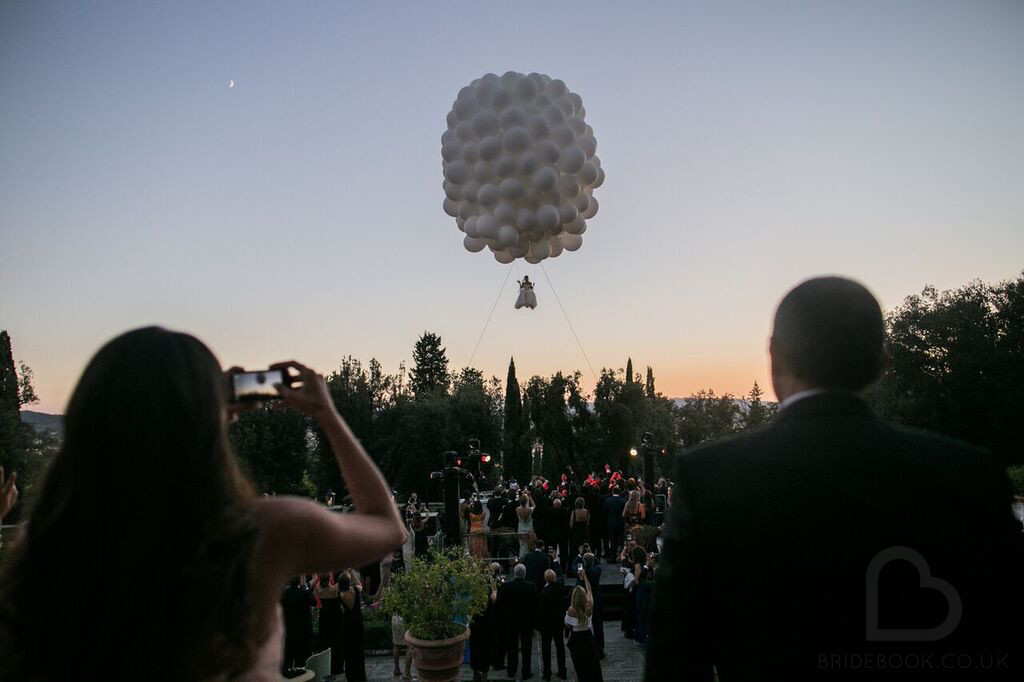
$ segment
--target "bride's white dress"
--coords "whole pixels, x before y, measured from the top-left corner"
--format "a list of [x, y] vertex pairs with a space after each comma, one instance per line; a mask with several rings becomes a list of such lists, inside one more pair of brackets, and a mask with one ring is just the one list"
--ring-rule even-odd
[[537, 302], [532, 284], [525, 286], [521, 286], [518, 298], [514, 308], [519, 309], [525, 307], [532, 309], [536, 308]]

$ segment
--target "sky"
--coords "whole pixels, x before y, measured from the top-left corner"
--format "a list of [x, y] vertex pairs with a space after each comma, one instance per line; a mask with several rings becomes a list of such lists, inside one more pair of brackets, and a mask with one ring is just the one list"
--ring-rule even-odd
[[[15, 358], [33, 368], [41, 412], [61, 412], [82, 369], [100, 345], [122, 331], [153, 323], [194, 333], [208, 343], [223, 363], [255, 369], [292, 357], [329, 373], [343, 357], [376, 358], [393, 373], [425, 329], [441, 334], [454, 368], [467, 365], [494, 302], [499, 301], [472, 365], [502, 378], [513, 355], [520, 377], [580, 368], [589, 387], [591, 373], [556, 300], [556, 293], [594, 368], [652, 365], [660, 392], [681, 397], [704, 388], [739, 394], [770, 383], [766, 348], [774, 307], [789, 288], [809, 276], [837, 273], [865, 282], [888, 310], [929, 283], [943, 289], [1016, 277], [1024, 267], [1024, 5], [1016, 0], [945, 1], [667, 2], [19, 2], [0, 5], [0, 322], [12, 335]], [[508, 271], [487, 253], [468, 254], [453, 220], [442, 212], [440, 137], [457, 91], [486, 72], [548, 73], [582, 96], [607, 177], [581, 250], [545, 262], [545, 273], [520, 261], [511, 275], [535, 280], [538, 309], [516, 311], [513, 280], [498, 295]]]

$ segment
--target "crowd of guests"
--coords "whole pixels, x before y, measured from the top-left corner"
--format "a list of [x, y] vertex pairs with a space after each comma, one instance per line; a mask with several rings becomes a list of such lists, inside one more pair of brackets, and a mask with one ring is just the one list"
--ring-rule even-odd
[[[649, 488], [641, 478], [627, 478], [607, 467], [604, 474], [591, 473], [583, 482], [574, 482], [571, 473], [562, 474], [560, 483], [554, 484], [539, 476], [533, 477], [528, 485], [521, 487], [514, 481], [500, 480], [486, 501], [473, 496], [462, 505], [463, 531], [469, 535], [468, 546], [473, 556], [500, 558], [525, 555], [535, 539], [541, 539], [556, 555], [563, 571], [568, 570], [575, 549], [584, 544], [591, 546], [596, 557], [612, 564], [619, 561], [627, 532], [642, 526], [657, 527], [671, 498], [671, 484], [663, 477]], [[647, 550], [654, 551], [656, 533], [642, 533]]]
[[[501, 676], [515, 679], [520, 672], [524, 681], [532, 676], [534, 634], [539, 633], [543, 680], [550, 681], [553, 674], [563, 680], [568, 679], [567, 648], [579, 682], [600, 682], [602, 678], [598, 640], [603, 624], [594, 618], [598, 575], [580, 565], [571, 581], [567, 581], [557, 561], [552, 561], [542, 541], [537, 541], [532, 551], [526, 553], [521, 563], [515, 564], [509, 576], [503, 575], [501, 563], [491, 563], [494, 580], [487, 609], [470, 624], [470, 662], [475, 681], [485, 681], [493, 671], [503, 671]], [[552, 650], [555, 664], [552, 668]]]

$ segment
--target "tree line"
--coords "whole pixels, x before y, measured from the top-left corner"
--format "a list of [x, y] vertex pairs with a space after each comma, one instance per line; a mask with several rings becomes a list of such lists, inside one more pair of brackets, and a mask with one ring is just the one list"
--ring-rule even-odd
[[[606, 465], [639, 474], [640, 460], [630, 455], [646, 432], [657, 446], [656, 471], [667, 475], [673, 455], [703, 442], [764, 425], [776, 411], [756, 382], [746, 396], [718, 395], [710, 388], [678, 401], [657, 391], [654, 371], [635, 372], [630, 358], [623, 369], [602, 369], [591, 394], [582, 389], [580, 371], [520, 379], [513, 357], [504, 381], [473, 368], [452, 369], [440, 336], [425, 331], [414, 344], [411, 366], [389, 375], [375, 358], [366, 363], [348, 356], [325, 378], [335, 404], [394, 487], [403, 495], [415, 491], [433, 497], [428, 475], [443, 466], [442, 453], [453, 450], [465, 455], [473, 438], [492, 459], [480, 467], [490, 479], [500, 473], [521, 480], [536, 472], [553, 479], [570, 467], [580, 476]], [[867, 399], [882, 416], [903, 424], [925, 428], [985, 446], [1005, 459], [1018, 494], [1024, 494], [1024, 405], [1017, 391], [1024, 382], [1024, 276], [990, 285], [975, 280], [958, 289], [940, 292], [929, 286], [886, 314], [887, 350], [891, 359], [880, 381], [868, 391]], [[272, 402], [240, 416], [229, 428], [234, 449], [260, 492], [319, 496], [331, 489], [343, 497], [344, 487], [325, 440], [311, 421], [279, 403]], [[38, 432], [20, 421], [19, 409], [35, 399], [29, 367], [15, 365], [8, 335], [0, 332], [0, 465], [18, 472], [24, 501], [59, 444], [51, 433]]]

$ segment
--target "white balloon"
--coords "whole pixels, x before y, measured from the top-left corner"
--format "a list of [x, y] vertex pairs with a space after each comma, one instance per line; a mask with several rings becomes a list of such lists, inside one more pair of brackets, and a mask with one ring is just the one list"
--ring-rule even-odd
[[578, 211], [572, 203], [562, 203], [559, 208], [559, 222], [564, 225], [570, 223], [576, 219], [578, 215]]
[[551, 230], [558, 224], [560, 215], [558, 208], [550, 204], [545, 204], [538, 209], [537, 214], [537, 225], [546, 230]]
[[460, 121], [470, 119], [481, 109], [476, 99], [469, 99], [473, 96], [468, 94], [466, 98], [461, 98], [463, 93], [460, 93], [460, 99], [455, 102], [453, 109], [457, 119]]
[[597, 143], [595, 138], [586, 136], [577, 137], [577, 143], [584, 152], [588, 159], [596, 155]]
[[441, 151], [443, 160], [447, 162], [451, 162], [461, 158], [462, 152], [462, 144], [457, 140], [450, 140], [442, 145]]
[[563, 243], [560, 237], [552, 239], [548, 242], [550, 250], [550, 257], [555, 258], [559, 256], [562, 252], [564, 247]]
[[496, 134], [499, 129], [499, 124], [497, 116], [493, 111], [487, 110], [481, 110], [472, 118], [472, 131], [478, 137], [483, 137]]
[[462, 188], [458, 185], [447, 181], [442, 185], [447, 198], [455, 202], [462, 200], [463, 196]]
[[578, 250], [582, 244], [583, 238], [577, 234], [566, 233], [560, 236], [560, 239], [565, 250], [572, 252]]
[[497, 220], [499, 224], [510, 224], [514, 222], [517, 210], [514, 205], [508, 202], [501, 202], [494, 208], [494, 216]]
[[585, 221], [582, 217], [578, 216], [573, 220], [565, 225], [565, 232], [571, 234], [577, 235], [582, 234], [585, 230]]
[[443, 209], [445, 213], [452, 217], [459, 217], [459, 204], [446, 197], [443, 202]]
[[503, 246], [508, 247], [515, 245], [519, 239], [519, 233], [515, 226], [508, 224], [499, 226], [497, 236], [499, 241]]
[[535, 191], [541, 192], [553, 189], [558, 181], [558, 173], [553, 167], [544, 167], [534, 173], [532, 186]]
[[493, 165], [484, 161], [478, 161], [474, 166], [473, 174], [474, 178], [478, 183], [483, 184], [495, 179], [496, 175], [494, 171]]
[[567, 199], [571, 199], [580, 193], [580, 181], [574, 175], [561, 175], [558, 180], [558, 191], [561, 196]]
[[552, 79], [548, 85], [547, 91], [550, 96], [554, 98], [562, 97], [568, 95], [568, 89], [563, 81], [559, 79]]
[[525, 261], [531, 264], [536, 264], [540, 263], [540, 259], [536, 257], [531, 254], [527, 253], [524, 257]]
[[579, 213], [583, 213], [588, 209], [590, 201], [590, 197], [586, 192], [582, 192], [573, 199], [573, 203]]
[[471, 168], [480, 158], [478, 154], [477, 147], [478, 146], [476, 142], [472, 140], [465, 142], [462, 151], [464, 160]]
[[530, 254], [539, 259], [542, 260], [550, 256], [550, 248], [548, 240], [533, 242], [530, 248]]
[[529, 248], [528, 244], [524, 245], [520, 244], [517, 244], [508, 248], [509, 253], [515, 258], [520, 258], [525, 256], [529, 253]]
[[470, 180], [463, 185], [461, 189], [462, 197], [466, 201], [475, 203], [477, 201], [480, 184], [473, 180]]
[[499, 115], [499, 124], [503, 130], [507, 130], [516, 127], [524, 126], [526, 122], [526, 114], [523, 109], [517, 106], [509, 106]]
[[473, 215], [477, 215], [478, 210], [476, 205], [470, 202], [464, 201], [459, 203], [458, 212], [460, 218], [467, 219]]
[[546, 120], [540, 115], [532, 115], [527, 122], [526, 127], [534, 141], [542, 140], [550, 136], [551, 130]]
[[500, 177], [508, 177], [514, 175], [517, 167], [517, 157], [510, 154], [504, 154], [495, 162], [494, 166], [496, 174]]
[[575, 173], [579, 171], [587, 160], [584, 151], [577, 146], [569, 146], [561, 148], [557, 168], [561, 171], [567, 173]]
[[510, 264], [516, 257], [507, 250], [501, 251], [495, 251], [494, 254], [495, 259], [498, 263], [505, 264]]
[[586, 186], [591, 186], [596, 182], [598, 175], [598, 168], [594, 164], [588, 161], [579, 169], [578, 176], [581, 183]]
[[541, 142], [537, 145], [536, 150], [539, 157], [545, 162], [549, 164], [555, 164], [558, 160], [560, 156], [560, 152], [558, 146], [552, 140], [548, 139]]
[[461, 185], [469, 179], [470, 171], [470, 167], [463, 161], [454, 161], [447, 164], [444, 170], [445, 176], [448, 181], [456, 185]]
[[517, 163], [516, 172], [518, 175], [527, 176], [531, 175], [536, 171], [540, 164], [540, 160], [537, 154], [532, 151], [527, 151], [520, 155]]
[[503, 200], [511, 202], [521, 198], [525, 189], [522, 182], [516, 178], [509, 177], [502, 180], [499, 185], [499, 195]]
[[503, 89], [496, 91], [491, 101], [491, 108], [499, 113], [501, 111], [512, 103], [512, 94], [506, 90]]
[[567, 125], [563, 124], [554, 128], [551, 133], [552, 140], [560, 147], [572, 146], [576, 141], [576, 135], [572, 129]]
[[457, 138], [462, 141], [473, 139], [474, 135], [473, 127], [470, 121], [462, 121], [456, 126], [455, 131]]
[[477, 230], [481, 237], [487, 239], [496, 239], [498, 235], [498, 229], [499, 225], [498, 220], [492, 215], [486, 214], [478, 217], [476, 224]]
[[472, 216], [466, 220], [464, 224], [464, 231], [467, 236], [479, 239], [480, 235], [477, 225], [478, 216]]
[[464, 239], [464, 246], [468, 251], [476, 253], [484, 249], [486, 245], [485, 241], [482, 239], [470, 237], [468, 234]]
[[584, 219], [588, 220], [594, 217], [598, 211], [599, 205], [597, 199], [594, 197], [590, 197], [588, 209], [585, 212], [581, 214]]
[[531, 139], [527, 130], [522, 127], [514, 127], [506, 130], [502, 133], [501, 138], [502, 144], [507, 151], [516, 154], [520, 153], [526, 149], [531, 143]]
[[533, 229], [537, 224], [536, 214], [528, 208], [522, 208], [517, 211], [515, 219], [515, 224], [520, 231], [527, 231]]
[[501, 155], [502, 147], [500, 139], [496, 136], [492, 135], [483, 138], [478, 145], [477, 149], [480, 159], [487, 161], [493, 161]]
[[477, 201], [481, 206], [492, 207], [496, 205], [499, 198], [499, 194], [498, 187], [492, 183], [482, 184], [477, 194]]
[[[598, 167], [598, 176], [593, 186], [595, 188], [599, 188], [603, 184], [605, 176], [603, 168]], [[594, 157], [595, 159], [598, 157]]]

